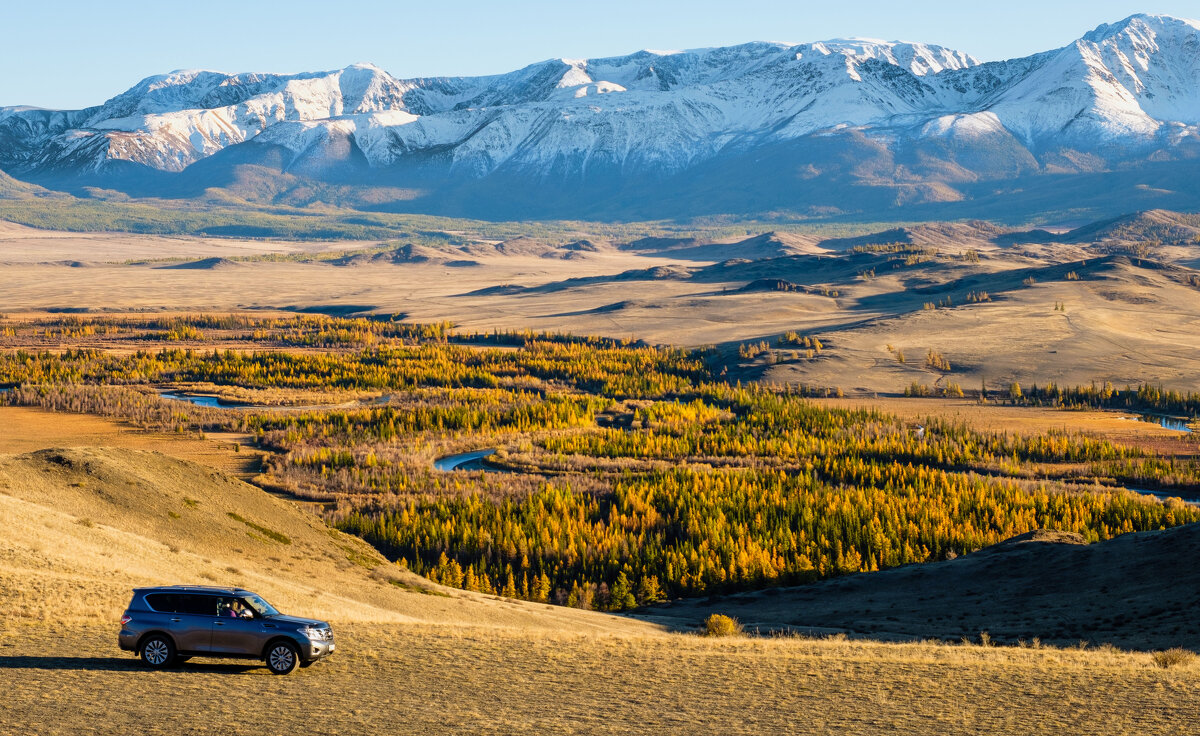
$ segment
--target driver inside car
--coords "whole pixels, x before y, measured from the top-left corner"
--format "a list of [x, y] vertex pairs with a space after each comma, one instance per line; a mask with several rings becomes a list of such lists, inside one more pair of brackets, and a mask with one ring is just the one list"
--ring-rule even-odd
[[218, 615], [222, 617], [229, 617], [249, 619], [254, 617], [253, 611], [240, 600], [235, 598], [231, 599], [222, 599], [219, 605], [219, 611]]

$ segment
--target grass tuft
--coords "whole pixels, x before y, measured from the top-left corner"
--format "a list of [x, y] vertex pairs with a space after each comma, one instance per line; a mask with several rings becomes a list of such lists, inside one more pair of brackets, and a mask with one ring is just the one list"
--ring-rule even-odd
[[1190, 650], [1178, 647], [1167, 649], [1167, 650], [1152, 652], [1152, 659], [1155, 665], [1161, 668], [1166, 669], [1177, 666], [1185, 666], [1193, 662], [1196, 658], [1196, 653]]
[[254, 530], [260, 533], [263, 537], [282, 544], [290, 545], [292, 540], [285, 535], [246, 519], [235, 512], [228, 512], [227, 515], [231, 518], [244, 524]]

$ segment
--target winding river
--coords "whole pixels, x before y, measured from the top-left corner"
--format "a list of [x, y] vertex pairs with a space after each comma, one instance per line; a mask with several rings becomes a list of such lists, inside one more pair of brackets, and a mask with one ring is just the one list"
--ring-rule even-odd
[[1143, 413], [1132, 416], [1127, 416], [1121, 417], [1124, 419], [1156, 424], [1166, 429], [1179, 432], [1190, 433], [1194, 431], [1190, 425], [1193, 420], [1184, 417], [1180, 417], [1158, 414], [1147, 414]]
[[387, 404], [392, 398], [391, 394], [367, 401], [351, 401], [338, 404], [292, 405], [280, 405], [246, 404], [226, 401], [217, 397], [209, 395], [198, 395], [182, 393], [175, 391], [161, 390], [157, 393], [163, 399], [187, 402], [202, 407], [236, 410], [275, 411], [279, 412], [288, 411], [312, 411], [342, 409], [383, 405]]
[[[488, 448], [436, 458], [433, 462], [433, 469], [442, 472], [465, 471], [481, 471], [503, 473], [509, 473], [514, 471], [487, 465], [484, 460], [497, 452], [495, 448]], [[159, 394], [163, 399], [184, 401], [199, 406], [214, 408], [246, 410], [273, 410], [277, 411], [334, 408], [330, 407], [311, 406], [299, 407], [237, 404], [225, 402], [215, 396], [193, 395], [167, 391]], [[1193, 431], [1183, 419], [1158, 415], [1140, 415], [1129, 419], [1158, 423], [1165, 428], [1183, 432]], [[1154, 497], [1162, 501], [1175, 496], [1168, 492], [1132, 487], [1126, 487], [1132, 491]], [[1186, 504], [1200, 507], [1200, 500], [1182, 499]], [[386, 403], [388, 396], [370, 403]]]
[[438, 458], [433, 461], [434, 469], [443, 472], [477, 470], [486, 470], [490, 472], [512, 472], [507, 470], [486, 466], [483, 459], [495, 454], [496, 449], [484, 449], [471, 452], [456, 454]]
[[183, 393], [164, 391], [159, 393], [160, 398], [170, 400], [183, 401], [198, 406], [212, 408], [239, 409], [245, 410], [250, 409], [272, 408], [270, 407], [238, 404], [228, 403], [214, 396], [181, 394]]

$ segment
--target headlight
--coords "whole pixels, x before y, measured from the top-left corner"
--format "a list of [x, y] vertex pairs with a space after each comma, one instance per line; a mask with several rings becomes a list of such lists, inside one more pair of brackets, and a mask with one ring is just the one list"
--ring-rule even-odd
[[307, 627], [302, 631], [310, 640], [321, 641], [331, 638], [331, 632], [323, 628]]

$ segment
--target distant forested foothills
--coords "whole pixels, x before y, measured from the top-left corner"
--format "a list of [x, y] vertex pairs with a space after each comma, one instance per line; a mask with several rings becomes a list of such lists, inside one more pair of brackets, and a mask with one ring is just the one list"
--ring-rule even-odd
[[[878, 411], [825, 408], [805, 399], [812, 390], [726, 382], [714, 353], [595, 338], [528, 333], [459, 334], [450, 324], [414, 325], [395, 317], [352, 319], [320, 317], [197, 316], [69, 318], [0, 322], [0, 402], [121, 417], [143, 426], [178, 432], [247, 432], [265, 455], [261, 485], [323, 503], [329, 523], [362, 537], [405, 566], [447, 586], [574, 606], [618, 611], [657, 600], [800, 583], [847, 573], [945, 559], [1036, 528], [1069, 529], [1093, 540], [1200, 520], [1200, 510], [1176, 501], [1159, 502], [1117, 484], [1200, 492], [1200, 465], [1072, 432], [1025, 435], [985, 432], [933, 418], [917, 426]], [[1028, 388], [1022, 399], [1064, 406], [1116, 406], [1121, 396], [1183, 408], [1195, 398], [1154, 390]], [[436, 457], [491, 448], [490, 472], [439, 472], [432, 468]], [[219, 396], [240, 409], [204, 407], [159, 396], [166, 389]]]

